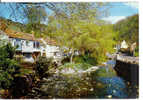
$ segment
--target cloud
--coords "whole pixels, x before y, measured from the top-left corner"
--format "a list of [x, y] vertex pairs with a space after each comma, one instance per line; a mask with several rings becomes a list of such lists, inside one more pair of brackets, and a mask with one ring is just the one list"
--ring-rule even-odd
[[138, 2], [126, 2], [128, 3], [123, 3], [123, 4], [131, 7], [134, 8], [138, 9], [139, 7], [139, 6]]
[[111, 16], [107, 17], [101, 19], [112, 23], [113, 24], [114, 24], [119, 21], [126, 18], [126, 16]]

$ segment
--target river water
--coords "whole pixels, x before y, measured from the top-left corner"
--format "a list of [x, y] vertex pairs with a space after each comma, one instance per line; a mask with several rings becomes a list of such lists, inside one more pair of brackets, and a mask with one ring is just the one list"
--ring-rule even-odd
[[[100, 77], [99, 76], [98, 81], [104, 84], [106, 84], [106, 91], [105, 95], [109, 96], [109, 98], [128, 98], [127, 87], [124, 80], [120, 77], [118, 76], [114, 76], [112, 77]], [[114, 68], [116, 64], [116, 61], [114, 60], [110, 60], [106, 62], [106, 68], [105, 66], [107, 73], [109, 73], [110, 75], [109, 68]]]

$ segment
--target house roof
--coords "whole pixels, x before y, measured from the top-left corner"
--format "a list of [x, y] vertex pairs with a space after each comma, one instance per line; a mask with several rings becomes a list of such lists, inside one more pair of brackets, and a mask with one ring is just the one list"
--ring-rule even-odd
[[18, 32], [8, 29], [5, 30], [6, 35], [7, 35], [12, 38], [18, 38], [28, 40], [37, 41], [37, 39], [31, 34], [20, 32]]
[[[30, 34], [22, 32], [17, 32], [13, 30], [7, 29], [5, 30], [5, 34], [11, 38], [16, 38], [28, 40], [35, 41], [39, 41], [37, 42], [43, 43], [40, 38], [35, 38], [33, 34]], [[57, 44], [55, 40], [52, 39], [47, 37], [48, 38], [44, 38], [44, 40], [48, 43], [46, 44], [52, 45], [56, 45]]]

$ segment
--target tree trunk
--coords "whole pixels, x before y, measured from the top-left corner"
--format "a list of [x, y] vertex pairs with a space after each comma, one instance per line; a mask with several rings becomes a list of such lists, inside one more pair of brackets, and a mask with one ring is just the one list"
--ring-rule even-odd
[[70, 59], [70, 63], [73, 63], [72, 59], [73, 61], [73, 53], [72, 51]]
[[71, 49], [71, 54], [70, 59], [70, 63], [74, 63], [73, 62], [74, 51], [75, 50]]

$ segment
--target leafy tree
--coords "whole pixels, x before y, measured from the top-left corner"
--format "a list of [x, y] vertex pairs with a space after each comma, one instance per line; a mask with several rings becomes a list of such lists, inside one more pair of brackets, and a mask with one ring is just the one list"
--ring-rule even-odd
[[139, 17], [137, 13], [136, 15], [130, 16], [125, 19], [120, 21], [114, 25], [114, 30], [117, 31], [118, 31], [117, 37], [116, 40], [119, 41], [125, 40], [129, 43], [131, 44], [132, 43], [136, 42], [138, 45], [139, 39]]
[[54, 59], [50, 58], [49, 59], [45, 57], [40, 56], [42, 57], [39, 57], [37, 61], [36, 62], [35, 67], [34, 65], [35, 71], [37, 76], [42, 79], [45, 75], [46, 73], [49, 69], [49, 67], [55, 67], [53, 62], [51, 61]]
[[[41, 23], [45, 23], [47, 19], [47, 15], [51, 15], [53, 13], [58, 17], [63, 18], [63, 19], [67, 17], [72, 17], [68, 15], [74, 15], [74, 20], [77, 19], [78, 21], [79, 17], [81, 20], [90, 19], [91, 19], [91, 17], [95, 16], [99, 18], [100, 17], [103, 15], [106, 15], [106, 13], [105, 9], [110, 7], [105, 6], [104, 9], [102, 9], [104, 4], [105, 5], [108, 3], [97, 2], [99, 3], [57, 3], [49, 2], [47, 3], [12, 3], [1, 3], [0, 5], [5, 5], [2, 7], [6, 7], [3, 9], [6, 10], [10, 9], [10, 13], [8, 17], [14, 19], [16, 21], [21, 21], [26, 24], [27, 27], [24, 30], [24, 31], [26, 30], [26, 32], [31, 33], [34, 31], [34, 33], [38, 36], [42, 36], [39, 34], [43, 33], [44, 25], [42, 24], [41, 26]], [[100, 10], [101, 13], [97, 15], [97, 14], [94, 13], [98, 13], [97, 9]], [[90, 16], [89, 17], [88, 12], [90, 12]], [[23, 28], [24, 27], [21, 27], [22, 29], [23, 30]], [[63, 17], [60, 17], [61, 16]]]
[[37, 3], [37, 5], [29, 4], [31, 5], [27, 5], [27, 10], [26, 8], [27, 12], [26, 10], [27, 21], [26, 28], [26, 32], [30, 33], [34, 32], [36, 36], [40, 36], [42, 34], [40, 33], [44, 31], [43, 28], [44, 30], [44, 26], [45, 25], [41, 24], [41, 22], [46, 20], [47, 14], [44, 8], [40, 6], [39, 7]]
[[110, 52], [114, 43], [113, 39], [114, 35], [113, 33], [114, 33], [112, 26], [112, 25], [102, 23], [104, 22], [100, 23], [101, 21], [97, 18], [101, 15], [96, 12], [100, 11], [95, 7], [93, 10], [93, 5], [89, 3], [68, 3], [66, 4], [60, 4], [65, 8], [61, 8], [62, 10], [62, 11], [61, 15], [56, 15], [50, 16], [49, 21], [48, 27], [50, 31], [49, 36], [56, 39], [61, 47], [66, 46], [64, 47], [68, 47], [70, 52], [71, 52], [70, 62], [72, 63], [72, 59], [74, 54], [74, 51], [77, 50], [83, 55], [85, 54], [85, 51], [90, 51], [92, 55], [92, 56], [97, 57], [98, 61], [99, 62], [105, 60], [105, 55], [108, 50]]
[[20, 68], [18, 64], [13, 58], [15, 51], [15, 49], [10, 45], [12, 44], [6, 44], [8, 45], [1, 46], [0, 49], [0, 88], [7, 89], [8, 89], [12, 86], [13, 82], [13, 80], [16, 74], [19, 73], [19, 68]]

